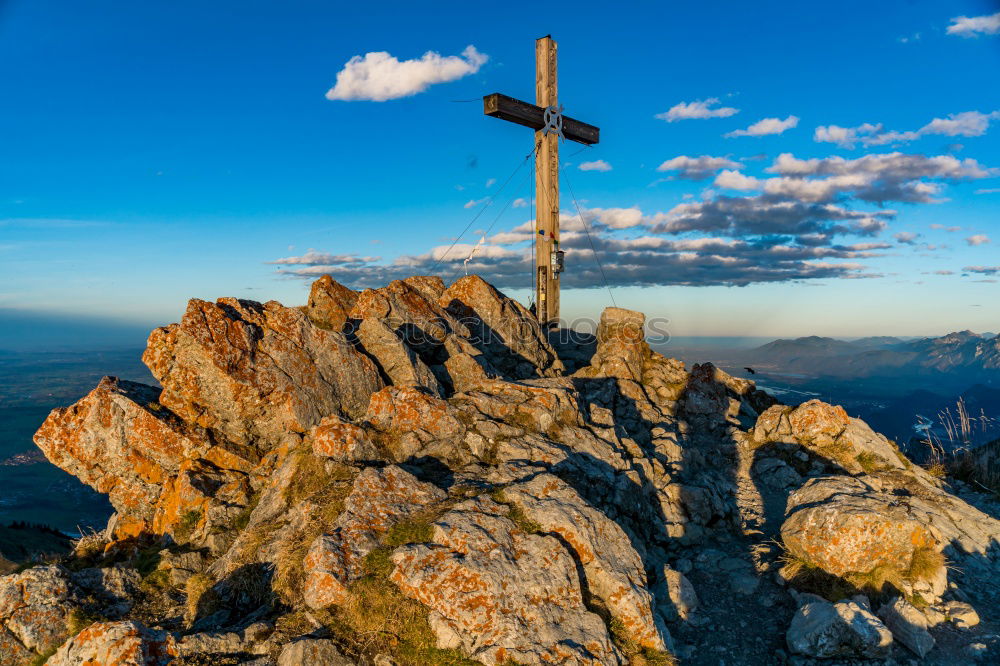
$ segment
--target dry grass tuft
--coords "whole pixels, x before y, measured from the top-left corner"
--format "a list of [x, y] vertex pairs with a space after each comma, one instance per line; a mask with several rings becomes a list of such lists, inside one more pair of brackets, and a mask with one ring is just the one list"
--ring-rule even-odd
[[86, 559], [95, 558], [103, 554], [104, 550], [108, 543], [103, 535], [93, 530], [87, 533], [81, 533], [81, 536], [73, 542], [73, 552], [75, 557], [81, 559]]
[[199, 573], [189, 578], [185, 587], [186, 597], [184, 618], [187, 625], [191, 626], [197, 618], [213, 612], [217, 603], [217, 599], [212, 589], [214, 582], [207, 575]]
[[913, 555], [909, 569], [907, 573], [907, 579], [915, 581], [930, 581], [937, 577], [947, 564], [946, 559], [942, 553], [932, 548], [926, 547], [915, 550]]

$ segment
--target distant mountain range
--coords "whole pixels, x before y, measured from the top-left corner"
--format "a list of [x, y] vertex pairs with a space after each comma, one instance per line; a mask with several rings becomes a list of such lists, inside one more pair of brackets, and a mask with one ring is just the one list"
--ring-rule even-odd
[[891, 337], [872, 337], [849, 341], [817, 336], [804, 337], [790, 340], [780, 339], [744, 353], [743, 360], [757, 365], [759, 369], [775, 368], [784, 373], [798, 373], [842, 379], [893, 376], [928, 377], [945, 374], [955, 383], [967, 385], [977, 382], [993, 383], [1000, 380], [1000, 338], [992, 335], [986, 336], [967, 331], [962, 331], [935, 338], [925, 338], [907, 341]]

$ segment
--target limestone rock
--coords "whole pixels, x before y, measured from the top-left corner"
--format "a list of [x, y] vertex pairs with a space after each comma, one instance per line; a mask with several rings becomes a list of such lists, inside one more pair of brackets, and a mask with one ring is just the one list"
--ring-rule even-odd
[[391, 384], [395, 386], [405, 386], [422, 387], [434, 395], [443, 396], [443, 389], [430, 369], [383, 321], [373, 318], [363, 319], [355, 333], [364, 351], [374, 359]]
[[137, 595], [141, 579], [139, 573], [133, 568], [118, 566], [83, 569], [72, 574], [72, 580], [80, 588], [102, 601], [101, 615], [110, 618], [120, 618], [132, 608], [133, 600]]
[[342, 333], [317, 328], [302, 311], [272, 301], [265, 304], [225, 297], [214, 303], [192, 299], [180, 323], [152, 331], [143, 360], [164, 388], [160, 402], [184, 420], [217, 431], [237, 444], [254, 443], [273, 448], [287, 432], [303, 433], [327, 415], [340, 414], [355, 417], [365, 412], [370, 395], [383, 386], [374, 362], [356, 350]]
[[304, 665], [317, 666], [354, 666], [355, 663], [342, 655], [330, 639], [302, 638], [285, 644], [278, 659], [277, 666], [300, 666]]
[[786, 634], [786, 639], [789, 649], [794, 653], [820, 659], [839, 657], [883, 658], [887, 656], [893, 639], [889, 630], [870, 610], [854, 601], [846, 600], [833, 604], [823, 600], [813, 600], [799, 607]]
[[328, 330], [342, 332], [350, 312], [358, 298], [358, 293], [333, 280], [330, 276], [324, 275], [312, 284], [306, 310], [309, 319], [322, 328]]
[[57, 565], [36, 567], [0, 578], [0, 664], [24, 663], [21, 658], [30, 655], [31, 651], [44, 652], [62, 643], [68, 635], [66, 621], [74, 605], [75, 594], [66, 571]]
[[969, 629], [981, 623], [979, 615], [971, 605], [965, 602], [957, 601], [949, 601], [942, 604], [942, 608], [948, 620], [956, 627], [960, 629]]
[[377, 445], [363, 427], [349, 422], [337, 416], [329, 416], [323, 418], [319, 424], [310, 431], [309, 438], [312, 443], [313, 453], [318, 456], [327, 457], [342, 462], [364, 461], [377, 459], [380, 453]]
[[507, 297], [477, 275], [468, 275], [457, 280], [440, 295], [438, 303], [466, 325], [471, 334], [470, 341], [486, 355], [491, 365], [511, 380], [541, 376], [555, 376], [565, 369], [534, 316], [518, 302]]
[[873, 431], [862, 420], [850, 418], [842, 407], [829, 405], [818, 400], [811, 400], [794, 408], [778, 405], [770, 407], [759, 417], [753, 430], [753, 436], [758, 446], [770, 442], [794, 443], [805, 447], [852, 474], [869, 473], [881, 470], [900, 470], [907, 469], [897, 450], [885, 437]]
[[51, 462], [77, 477], [99, 492], [106, 493], [120, 516], [118, 533], [137, 534], [150, 526], [164, 484], [178, 471], [183, 460], [211, 448], [208, 440], [196, 429], [188, 427], [159, 404], [160, 390], [146, 385], [105, 377], [94, 390], [71, 407], [54, 409], [35, 435], [35, 442]]
[[452, 645], [472, 658], [492, 666], [512, 660], [524, 664], [566, 663], [615, 666], [623, 663], [623, 657], [613, 645], [603, 620], [585, 608], [575, 562], [558, 538], [523, 532], [508, 516], [509, 509], [483, 496], [458, 504], [435, 523], [432, 543], [403, 546], [392, 555], [395, 568], [390, 578], [407, 594], [435, 612], [433, 625], [440, 645]]
[[681, 620], [688, 620], [697, 609], [700, 602], [693, 586], [684, 574], [667, 566], [663, 566], [655, 588], [658, 601], [658, 609], [663, 617], [668, 621]]
[[935, 645], [935, 640], [927, 630], [927, 621], [923, 614], [914, 606], [900, 596], [893, 601], [882, 606], [878, 613], [881, 618], [897, 640], [922, 659]]
[[141, 624], [131, 621], [98, 622], [91, 625], [65, 644], [46, 662], [47, 666], [78, 666], [82, 664], [98, 664], [128, 666], [164, 666], [172, 662], [178, 651], [173, 637], [167, 632], [149, 629]]
[[789, 496], [786, 512], [787, 517], [780, 530], [784, 546], [795, 556], [834, 575], [868, 572], [878, 566], [887, 566], [896, 571], [906, 571], [910, 568], [915, 551], [922, 549], [940, 550], [942, 545], [937, 534], [890, 495], [882, 495], [858, 479], [837, 476], [813, 479]]
[[307, 576], [305, 586], [305, 601], [311, 608], [321, 608], [342, 602], [347, 595], [346, 585], [360, 576], [363, 557], [379, 546], [379, 540], [396, 524], [421, 511], [430, 504], [444, 499], [447, 494], [430, 484], [421, 482], [400, 467], [390, 466], [383, 468], [368, 467], [355, 480], [352, 491], [344, 503], [344, 510], [338, 517], [331, 532], [319, 536], [311, 545], [303, 563]]
[[642, 381], [644, 366], [651, 353], [644, 336], [645, 317], [642, 313], [615, 307], [608, 307], [602, 313], [597, 334], [597, 348], [591, 367], [582, 371], [588, 376], [614, 377], [638, 382]]
[[536, 522], [544, 533], [557, 535], [575, 555], [574, 559], [581, 564], [589, 592], [602, 602], [612, 616], [621, 622], [631, 639], [643, 647], [659, 650], [665, 649], [670, 638], [667, 630], [653, 610], [653, 599], [649, 592], [643, 563], [623, 529], [598, 510], [587, 504], [576, 491], [559, 478], [549, 474], [541, 474], [526, 482], [505, 488], [504, 497], [521, 509], [529, 519]]

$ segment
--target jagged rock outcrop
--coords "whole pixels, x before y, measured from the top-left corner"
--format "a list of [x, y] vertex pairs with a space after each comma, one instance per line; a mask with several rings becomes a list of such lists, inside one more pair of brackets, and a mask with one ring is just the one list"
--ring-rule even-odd
[[[778, 649], [814, 657], [900, 657], [883, 624], [852, 588], [881, 577], [927, 621], [926, 631], [976, 632], [995, 625], [990, 608], [961, 592], [993, 579], [1000, 522], [972, 507], [898, 452], [892, 443], [840, 409], [814, 400], [792, 408], [708, 362], [690, 367], [653, 351], [644, 338], [642, 313], [609, 307], [583, 349], [570, 349], [559, 331], [543, 331], [525, 308], [473, 275], [446, 286], [439, 278], [420, 276], [357, 292], [326, 278], [316, 281], [304, 309], [226, 298], [213, 303], [192, 299], [181, 322], [153, 331], [144, 358], [163, 389], [108, 378], [74, 406], [52, 412], [35, 438], [50, 460], [109, 496], [117, 511], [102, 534], [88, 536], [64, 564], [0, 578], [0, 664], [24, 664], [61, 642], [52, 663], [256, 663], [391, 663], [661, 664], [672, 651], [685, 662], [770, 664]], [[898, 642], [920, 652], [927, 642], [901, 625], [897, 610], [883, 614]], [[963, 565], [947, 580], [940, 552]], [[810, 576], [783, 576], [793, 564]], [[875, 605], [892, 608], [884, 593]]]
[[510, 508], [484, 497], [460, 503], [436, 521], [430, 543], [400, 547], [392, 557], [396, 566], [391, 579], [407, 594], [432, 609], [431, 623], [441, 648], [458, 648], [484, 664], [499, 665], [511, 660], [525, 664], [564, 663], [616, 665], [624, 662], [622, 656], [612, 643], [606, 626], [600, 617], [586, 608], [576, 565], [569, 551], [553, 536], [527, 532], [509, 518]]
[[183, 420], [218, 432], [233, 443], [272, 447], [288, 432], [303, 433], [329, 413], [355, 417], [365, 412], [370, 395], [384, 385], [373, 362], [353, 346], [342, 333], [315, 327], [304, 313], [273, 301], [263, 304], [228, 297], [212, 303], [192, 298], [181, 322], [152, 332], [143, 360], [163, 387], [160, 403]]

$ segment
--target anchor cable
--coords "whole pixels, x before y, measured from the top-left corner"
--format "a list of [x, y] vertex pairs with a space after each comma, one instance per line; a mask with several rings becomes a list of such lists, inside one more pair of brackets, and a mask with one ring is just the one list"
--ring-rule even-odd
[[605, 286], [608, 291], [613, 306], [617, 306], [613, 293], [600, 260], [585, 217], [575, 195], [564, 166], [560, 164], [560, 169], [565, 177], [567, 185], [575, 206], [584, 228], [596, 262], [599, 269]]

